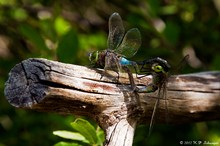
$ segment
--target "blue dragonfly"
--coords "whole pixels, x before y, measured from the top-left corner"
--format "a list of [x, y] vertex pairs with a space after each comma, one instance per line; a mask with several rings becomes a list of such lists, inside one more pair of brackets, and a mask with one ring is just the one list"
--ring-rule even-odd
[[122, 71], [128, 73], [130, 83], [133, 90], [137, 89], [136, 88], [133, 77], [131, 71], [129, 67], [134, 67], [137, 73], [138, 67], [136, 63], [136, 62], [128, 60], [127, 58], [130, 58], [134, 56], [138, 50], [141, 44], [141, 36], [140, 32], [137, 28], [133, 28], [127, 31], [126, 35], [122, 20], [119, 14], [115, 12], [110, 16], [109, 21], [109, 33], [107, 43], [107, 48], [106, 50], [98, 51], [93, 52], [89, 54], [89, 59], [91, 63], [94, 67], [97, 67], [104, 68], [104, 70], [112, 70], [118, 73]]

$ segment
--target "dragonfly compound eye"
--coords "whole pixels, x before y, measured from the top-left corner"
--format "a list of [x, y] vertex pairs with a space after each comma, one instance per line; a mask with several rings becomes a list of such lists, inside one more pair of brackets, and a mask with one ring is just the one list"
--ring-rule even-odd
[[89, 61], [92, 63], [94, 63], [98, 61], [98, 57], [99, 55], [98, 51], [96, 51], [89, 54]]
[[155, 72], [162, 72], [163, 71], [163, 67], [160, 65], [153, 65], [152, 68]]

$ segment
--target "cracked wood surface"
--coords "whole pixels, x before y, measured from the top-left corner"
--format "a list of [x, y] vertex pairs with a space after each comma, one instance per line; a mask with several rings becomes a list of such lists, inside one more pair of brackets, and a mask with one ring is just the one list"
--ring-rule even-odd
[[[53, 112], [65, 114], [85, 115], [95, 119], [106, 132], [106, 145], [112, 146], [116, 145], [120, 146], [125, 145], [127, 146], [132, 145], [133, 135], [137, 123], [149, 123], [154, 105], [157, 98], [157, 92], [153, 93], [133, 93], [131, 90], [128, 77], [126, 73], [120, 73], [119, 81], [117, 81], [117, 73], [109, 71], [105, 72], [101, 69], [97, 69], [51, 61], [44, 59], [29, 59], [23, 61], [12, 69], [5, 87], [5, 95], [9, 103], [14, 106], [19, 108], [30, 109], [47, 112]], [[220, 71], [214, 72], [206, 72], [182, 75], [172, 76], [169, 78], [167, 92], [167, 104], [168, 114], [167, 112], [164, 99], [160, 99], [160, 105], [156, 114], [156, 118], [155, 123], [166, 123], [166, 115], [168, 115], [169, 123], [179, 124], [183, 123], [200, 121], [215, 120], [220, 119]], [[149, 76], [139, 79], [134, 74], [135, 83], [141, 88], [151, 82], [151, 76]], [[122, 138], [118, 139], [119, 134]]]

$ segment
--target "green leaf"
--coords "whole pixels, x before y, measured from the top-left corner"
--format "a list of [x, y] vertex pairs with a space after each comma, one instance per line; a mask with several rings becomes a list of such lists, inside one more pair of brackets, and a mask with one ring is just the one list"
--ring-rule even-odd
[[77, 36], [76, 32], [71, 29], [68, 33], [64, 35], [60, 42], [59, 42], [57, 50], [57, 54], [59, 61], [65, 62], [68, 63], [72, 63], [74, 62], [77, 55], [76, 55], [78, 51], [79, 45], [78, 37]]
[[67, 131], [63, 130], [58, 130], [60, 131], [54, 131], [53, 134], [66, 139], [76, 140], [81, 141], [87, 143], [89, 143], [85, 138], [84, 136], [80, 134], [81, 133]]
[[22, 8], [14, 8], [14, 11], [11, 11], [12, 15], [11, 13], [12, 17], [14, 17], [16, 20], [21, 21], [27, 19], [28, 16], [26, 11]]
[[62, 17], [58, 17], [55, 19], [54, 26], [54, 27], [56, 31], [59, 35], [63, 35], [68, 32], [71, 28], [71, 26], [69, 22], [67, 21]]
[[98, 140], [97, 145], [98, 145], [102, 146], [104, 141], [105, 141], [105, 135], [104, 131], [100, 128], [98, 127], [97, 131], [96, 129], [97, 133], [96, 131]]
[[42, 50], [47, 50], [47, 51], [49, 50], [45, 43], [45, 42], [40, 33], [35, 29], [31, 26], [27, 24], [23, 24], [19, 26], [19, 29], [20, 33], [33, 43], [36, 48]]
[[54, 145], [55, 146], [83, 146], [77, 143], [73, 143], [63, 142], [59, 142]]
[[96, 144], [98, 139], [97, 137], [95, 128], [87, 121], [83, 119], [77, 118], [79, 119], [77, 119], [72, 123], [71, 124], [72, 127], [86, 138], [90, 143], [91, 144]]
[[178, 9], [177, 5], [167, 5], [169, 6], [165, 6], [161, 8], [161, 13], [165, 15], [172, 15], [176, 13], [177, 13]]

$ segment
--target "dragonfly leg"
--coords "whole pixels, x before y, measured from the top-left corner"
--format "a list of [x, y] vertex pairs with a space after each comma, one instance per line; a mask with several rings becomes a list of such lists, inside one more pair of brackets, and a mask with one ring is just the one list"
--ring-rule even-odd
[[117, 83], [119, 83], [119, 78], [120, 76], [118, 71], [114, 71], [117, 73]]
[[119, 77], [120, 77], [119, 75], [120, 67], [118, 59], [118, 57], [115, 53], [111, 52], [107, 52], [105, 58], [105, 65], [104, 70], [111, 70], [117, 73], [117, 77], [116, 79], [118, 83], [119, 81]]
[[128, 67], [126, 66], [124, 66], [122, 67], [125, 72], [128, 73], [129, 79], [131, 86], [131, 87], [133, 91], [134, 92], [139, 90], [136, 85], [134, 81], [134, 79], [132, 73]]
[[146, 76], [148, 75], [143, 75], [138, 77], [136, 73], [137, 78], [140, 79]]
[[158, 86], [152, 83], [148, 85], [144, 88], [140, 88], [139, 87], [138, 92], [144, 92], [148, 93], [155, 92], [158, 88]]
[[137, 76], [140, 71], [138, 66], [137, 63], [132, 61], [132, 65], [134, 68], [136, 74], [136, 78], [138, 78], [138, 76]]
[[104, 74], [101, 74], [100, 81], [104, 76]]
[[[112, 71], [116, 72], [117, 73], [117, 77], [112, 81], [117, 81], [115, 82], [119, 83], [119, 76], [120, 78], [119, 72], [115, 70], [111, 70]], [[106, 71], [111, 69], [108, 69], [104, 68], [104, 72], [106, 73], [108, 72]], [[106, 75], [102, 74], [101, 74], [100, 80]]]

